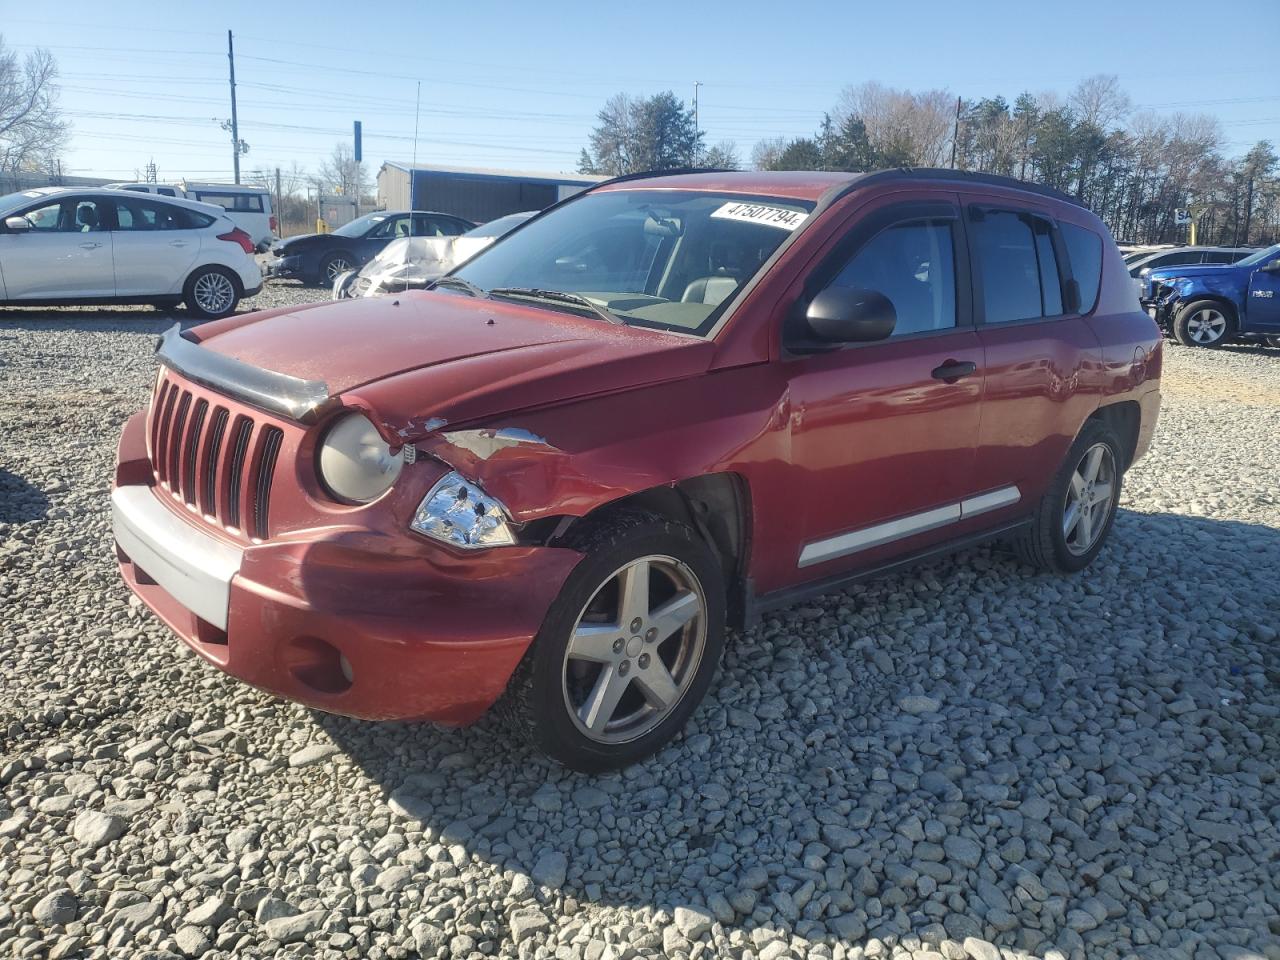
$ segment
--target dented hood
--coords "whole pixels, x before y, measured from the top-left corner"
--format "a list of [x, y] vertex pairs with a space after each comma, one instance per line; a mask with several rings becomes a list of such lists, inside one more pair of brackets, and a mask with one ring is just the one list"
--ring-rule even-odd
[[440, 292], [414, 292], [392, 296], [336, 302], [261, 316], [245, 315], [194, 329], [201, 346], [252, 366], [304, 380], [322, 382], [345, 405], [364, 408], [390, 441], [414, 440], [444, 425], [695, 375], [707, 370], [715, 345], [692, 337], [619, 325], [561, 311]]

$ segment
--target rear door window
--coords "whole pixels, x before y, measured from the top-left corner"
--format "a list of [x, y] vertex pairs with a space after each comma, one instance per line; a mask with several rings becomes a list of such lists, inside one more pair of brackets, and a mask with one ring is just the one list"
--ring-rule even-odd
[[195, 225], [191, 211], [172, 205], [140, 199], [119, 199], [115, 203], [117, 229], [127, 231], [151, 231], [192, 229]]
[[203, 202], [218, 204], [228, 211], [239, 212], [253, 212], [260, 213], [264, 211], [262, 195], [258, 194], [227, 192], [199, 191], [196, 198]]
[[993, 324], [1055, 316], [1063, 313], [1060, 275], [1052, 240], [1052, 228], [1048, 221], [1030, 214], [1001, 210], [977, 210], [970, 224], [970, 235], [980, 279], [985, 322]]

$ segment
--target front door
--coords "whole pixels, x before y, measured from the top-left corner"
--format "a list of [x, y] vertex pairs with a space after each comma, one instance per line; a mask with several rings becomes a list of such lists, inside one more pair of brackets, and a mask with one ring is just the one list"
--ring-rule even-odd
[[39, 201], [11, 216], [23, 216], [31, 226], [25, 230], [3, 230], [0, 234], [0, 259], [3, 263], [7, 298], [11, 300], [109, 297], [115, 294], [111, 236], [104, 219], [105, 202], [89, 197], [65, 197], [54, 200]]
[[141, 197], [123, 196], [114, 202], [115, 216], [112, 240], [117, 295], [153, 296], [167, 294], [179, 294], [200, 250], [201, 240], [190, 213], [186, 209]]
[[894, 303], [897, 320], [889, 339], [791, 359], [790, 390], [796, 517], [802, 533], [795, 564], [805, 580], [877, 563], [948, 538], [962, 517], [962, 502], [974, 493], [974, 470], [985, 357], [970, 318], [968, 268], [957, 203], [949, 194], [932, 194], [928, 200], [892, 204], [857, 219], [805, 285], [809, 297], [830, 285], [876, 290]]
[[[1280, 270], [1270, 271], [1261, 268], [1254, 270], [1250, 277], [1247, 296], [1245, 329], [1250, 332], [1260, 332], [1275, 333], [1280, 332]], [[1270, 262], [1280, 269], [1280, 255]]]

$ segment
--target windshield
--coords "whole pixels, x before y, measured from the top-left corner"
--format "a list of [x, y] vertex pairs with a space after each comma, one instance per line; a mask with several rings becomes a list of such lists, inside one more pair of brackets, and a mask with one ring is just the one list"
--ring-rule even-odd
[[[585, 298], [627, 324], [706, 335], [731, 299], [807, 216], [814, 204], [788, 199], [681, 190], [636, 189], [590, 193], [537, 218], [464, 264], [454, 275], [482, 290], [553, 292]], [[556, 302], [541, 296], [538, 304], [554, 309], [574, 309], [565, 297]]]
[[355, 219], [332, 231], [333, 234], [346, 237], [361, 237], [370, 229], [387, 218], [387, 214], [380, 212], [366, 215]]
[[1258, 251], [1243, 259], [1237, 261], [1236, 266], [1253, 266], [1268, 262], [1273, 258], [1280, 255], [1280, 243]]
[[0, 211], [6, 211], [24, 206], [49, 194], [45, 191], [32, 190], [7, 194], [0, 197]]

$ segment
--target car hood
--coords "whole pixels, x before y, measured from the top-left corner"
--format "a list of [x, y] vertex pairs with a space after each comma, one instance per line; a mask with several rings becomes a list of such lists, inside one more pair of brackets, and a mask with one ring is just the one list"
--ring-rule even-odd
[[1145, 276], [1138, 279], [1151, 281], [1193, 277], [1219, 275], [1235, 269], [1235, 264], [1217, 264], [1215, 265], [1188, 265], [1181, 267], [1165, 267], [1151, 269]]
[[447, 424], [477, 421], [498, 414], [692, 376], [708, 369], [715, 344], [689, 336], [608, 323], [557, 310], [472, 298], [453, 293], [416, 291], [374, 298], [339, 301], [215, 322], [189, 332], [203, 347], [266, 370], [324, 383], [330, 396], [347, 405], [365, 409], [390, 442], [412, 441]]
[[278, 254], [297, 252], [305, 248], [323, 244], [329, 241], [333, 234], [310, 233], [292, 236], [287, 239], [278, 242], [272, 246], [272, 252]]

